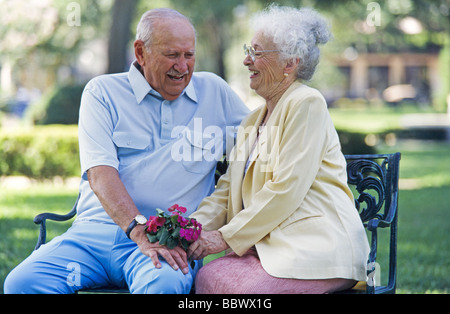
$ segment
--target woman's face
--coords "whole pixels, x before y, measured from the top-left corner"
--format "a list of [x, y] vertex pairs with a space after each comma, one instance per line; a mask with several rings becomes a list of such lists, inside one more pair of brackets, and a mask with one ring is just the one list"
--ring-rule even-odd
[[244, 60], [244, 65], [247, 66], [250, 72], [250, 87], [256, 91], [256, 93], [266, 99], [270, 99], [273, 95], [277, 94], [277, 90], [284, 78], [284, 68], [279, 57], [279, 52], [266, 52], [258, 53], [258, 51], [271, 50], [278, 50], [271, 39], [269, 39], [260, 32], [255, 34], [251, 44], [255, 51], [256, 58], [254, 62], [250, 56], [247, 56]]

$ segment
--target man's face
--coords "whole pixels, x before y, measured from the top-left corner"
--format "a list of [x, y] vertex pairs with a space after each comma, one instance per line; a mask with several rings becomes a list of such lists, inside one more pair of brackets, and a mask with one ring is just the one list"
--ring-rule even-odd
[[143, 42], [139, 40], [135, 42], [135, 51], [137, 60], [144, 72], [144, 76], [154, 90], [160, 93], [166, 100], [174, 100], [179, 97], [185, 88], [189, 83], [193, 73], [195, 64], [195, 34], [191, 24], [187, 21], [182, 19], [160, 20], [154, 32], [154, 38], [149, 52], [144, 46]]

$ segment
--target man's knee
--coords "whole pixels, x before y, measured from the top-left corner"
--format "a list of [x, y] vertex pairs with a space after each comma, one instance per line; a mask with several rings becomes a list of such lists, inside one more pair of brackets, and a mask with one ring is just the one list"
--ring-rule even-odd
[[44, 288], [46, 281], [44, 278], [40, 278], [32, 271], [26, 267], [20, 265], [9, 273], [5, 280], [4, 285], [4, 294], [25, 294], [46, 293]]
[[7, 294], [11, 294], [28, 293], [24, 290], [26, 290], [26, 284], [27, 280], [24, 275], [24, 274], [15, 269], [9, 273], [6, 278], [4, 282], [4, 293]]
[[152, 271], [153, 275], [151, 278], [144, 276], [140, 278], [135, 278], [130, 286], [130, 292], [137, 294], [184, 294], [189, 293], [193, 280], [193, 278], [191, 274], [184, 275], [180, 270], [176, 271], [169, 267], [163, 269], [155, 269]]
[[[166, 262], [162, 262], [162, 268], [158, 269], [157, 268], [147, 269], [141, 269], [134, 274], [135, 275], [129, 287], [131, 293], [140, 294], [189, 294], [193, 285], [194, 278], [196, 273], [202, 264], [198, 262], [194, 269], [190, 268], [190, 272], [186, 275], [181, 272], [181, 270], [175, 271]], [[144, 274], [146, 275], [139, 275]]]
[[53, 273], [43, 271], [31, 263], [24, 262], [11, 271], [6, 278], [4, 284], [4, 294], [43, 294], [66, 293], [74, 293], [74, 290], [67, 284], [67, 280]]

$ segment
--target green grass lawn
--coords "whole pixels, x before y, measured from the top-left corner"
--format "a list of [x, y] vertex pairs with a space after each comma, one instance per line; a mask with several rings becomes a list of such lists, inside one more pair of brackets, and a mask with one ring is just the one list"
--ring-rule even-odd
[[[332, 108], [330, 111], [335, 125], [337, 129], [356, 132], [361, 132], [361, 129], [368, 133], [376, 133], [388, 130], [401, 128], [399, 119], [403, 113], [381, 108], [373, 109], [369, 111], [366, 109], [354, 109]], [[368, 119], [368, 114], [371, 118]]]
[[450, 144], [406, 141], [394, 147], [383, 147], [377, 148], [385, 152], [391, 152], [398, 151], [402, 152], [402, 159], [400, 163], [399, 225], [398, 244], [398, 293], [449, 293], [450, 287], [450, 243], [449, 239], [450, 231], [450, 204], [448, 200], [450, 192]]
[[[450, 145], [422, 142], [402, 142], [393, 147], [378, 147], [378, 151], [382, 153], [400, 151], [402, 155], [400, 175], [401, 176], [399, 210], [398, 261], [398, 293], [448, 293], [450, 286], [450, 245], [448, 239], [449, 234], [450, 208], [448, 200], [450, 192]], [[11, 269], [31, 253], [37, 240], [38, 228], [32, 221], [33, 217], [42, 212], [52, 212], [65, 213], [69, 211], [76, 199], [77, 188], [42, 183], [33, 185], [25, 189], [17, 189], [1, 187], [0, 202], [0, 292], [3, 292], [3, 280]], [[70, 223], [54, 223], [48, 222], [49, 239], [65, 231]], [[388, 270], [383, 266], [387, 255], [386, 249], [380, 244], [379, 259], [381, 266], [382, 279]]]
[[[45, 184], [35, 184], [27, 189], [7, 188], [2, 187], [0, 197], [0, 292], [3, 292], [3, 282], [6, 276], [11, 269], [29, 255], [33, 250], [36, 243], [39, 231], [39, 227], [33, 223], [34, 216], [40, 213], [44, 212], [67, 213], [72, 207], [78, 193], [76, 189], [50, 184]], [[50, 222], [46, 224], [49, 231], [48, 238], [51, 238], [67, 230], [69, 223], [58, 223]]]

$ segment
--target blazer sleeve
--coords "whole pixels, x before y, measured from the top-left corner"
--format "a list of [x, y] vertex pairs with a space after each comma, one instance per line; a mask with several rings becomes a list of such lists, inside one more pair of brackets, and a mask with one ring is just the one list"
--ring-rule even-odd
[[287, 107], [281, 109], [287, 111], [280, 117], [280, 125], [283, 129], [279, 142], [279, 149], [276, 153], [277, 161], [274, 166], [272, 178], [264, 183], [261, 189], [253, 195], [250, 205], [233, 217], [228, 224], [219, 229], [224, 239], [237, 255], [241, 255], [263, 238], [297, 210], [305, 197], [314, 181], [326, 150], [326, 140], [328, 127], [331, 122], [325, 101], [321, 95], [313, 93], [305, 97], [298, 94], [288, 98], [286, 104], [279, 104]]
[[221, 227], [226, 223], [227, 215], [228, 204], [229, 188], [230, 185], [229, 180], [229, 172], [230, 168], [228, 168], [226, 173], [221, 176], [217, 184], [215, 191], [209, 196], [204, 199], [200, 204], [197, 211], [190, 215], [191, 218], [194, 218], [201, 223], [204, 230], [217, 230]]

